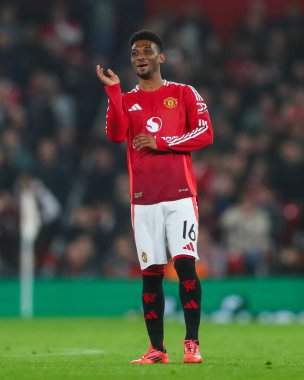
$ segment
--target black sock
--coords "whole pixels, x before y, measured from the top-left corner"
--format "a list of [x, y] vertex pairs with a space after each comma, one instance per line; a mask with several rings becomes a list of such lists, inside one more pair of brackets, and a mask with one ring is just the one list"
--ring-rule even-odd
[[164, 313], [164, 296], [162, 284], [163, 278], [163, 274], [161, 275], [143, 275], [143, 288], [142, 301], [144, 313], [144, 316], [148, 333], [152, 346], [156, 349], [160, 351], [164, 351], [163, 343], [164, 335], [163, 319]]
[[186, 334], [185, 339], [196, 340], [198, 341], [198, 334], [200, 322], [201, 312], [201, 288], [200, 281], [196, 273], [195, 264], [195, 260], [191, 258], [178, 258], [174, 263], [175, 268], [177, 272], [179, 279], [179, 290], [180, 298], [184, 313], [186, 329]]

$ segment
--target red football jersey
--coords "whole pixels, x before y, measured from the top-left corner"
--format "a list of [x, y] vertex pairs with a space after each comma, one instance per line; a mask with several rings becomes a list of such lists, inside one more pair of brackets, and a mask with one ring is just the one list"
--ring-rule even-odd
[[[122, 142], [127, 138], [127, 155], [130, 178], [130, 196], [132, 204], [152, 204], [164, 201], [170, 201], [197, 195], [196, 186], [192, 165], [191, 152], [212, 144], [213, 140], [213, 131], [206, 104], [197, 91], [191, 86], [172, 82], [164, 81], [163, 85], [155, 91], [145, 91], [136, 86], [132, 91], [122, 94], [119, 84], [105, 87], [107, 93], [109, 97], [109, 104], [107, 113], [106, 132], [110, 140], [114, 142]], [[132, 145], [133, 139], [140, 133], [148, 133], [155, 137], [157, 145], [157, 151], [146, 148], [135, 150]]]

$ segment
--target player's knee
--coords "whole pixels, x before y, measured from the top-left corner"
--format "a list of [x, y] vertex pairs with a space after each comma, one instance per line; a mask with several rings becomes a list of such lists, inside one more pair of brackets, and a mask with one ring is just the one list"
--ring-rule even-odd
[[163, 265], [152, 265], [142, 270], [141, 269], [142, 275], [152, 276], [155, 275], [164, 275], [165, 271], [165, 266]]
[[187, 258], [183, 257], [184, 258], [179, 258], [174, 261], [174, 266], [178, 276], [180, 279], [187, 278], [192, 278], [196, 277], [195, 259], [191, 257]]
[[162, 289], [162, 283], [164, 276], [164, 265], [153, 265], [143, 270], [142, 271], [143, 288], [143, 292], [148, 292], [161, 291]]

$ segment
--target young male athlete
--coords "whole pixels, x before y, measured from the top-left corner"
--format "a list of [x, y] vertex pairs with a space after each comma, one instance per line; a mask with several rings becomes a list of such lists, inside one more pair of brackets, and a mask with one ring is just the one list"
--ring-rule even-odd
[[162, 80], [160, 66], [165, 60], [162, 41], [158, 35], [152, 32], [143, 30], [135, 33], [130, 37], [131, 64], [138, 77], [138, 84], [132, 91], [122, 94], [119, 77], [109, 68], [106, 75], [100, 66], [96, 67], [97, 76], [104, 85], [109, 98], [109, 105], [107, 113], [106, 133], [111, 141], [118, 143], [127, 140], [127, 157], [130, 180], [131, 214], [136, 246], [143, 278], [142, 302], [147, 330], [150, 340], [150, 348], [142, 358], [130, 362], [136, 364], [170, 363], [164, 345], [163, 317], [164, 313], [164, 296], [162, 284], [165, 266], [167, 262], [166, 247], [170, 253], [179, 279], [179, 294], [184, 313], [186, 330], [183, 359], [185, 363], [201, 363], [202, 359], [199, 350], [198, 332], [200, 322], [201, 300], [201, 289], [195, 266], [197, 258], [198, 214], [196, 199], [196, 185], [192, 167], [191, 152], [212, 144], [213, 138], [212, 127], [205, 102], [192, 86]]

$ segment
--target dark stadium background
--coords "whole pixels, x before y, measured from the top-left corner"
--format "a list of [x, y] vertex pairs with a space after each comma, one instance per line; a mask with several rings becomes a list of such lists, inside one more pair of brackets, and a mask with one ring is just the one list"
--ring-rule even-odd
[[[92, 301], [107, 288], [109, 298], [120, 295], [122, 282], [134, 294], [140, 289], [137, 280], [140, 276], [130, 223], [129, 188], [124, 146], [110, 143], [104, 133], [107, 98], [95, 75], [95, 64], [113, 68], [120, 75], [123, 91], [129, 90], [137, 82], [129, 66], [128, 39], [131, 33], [142, 28], [153, 29], [163, 37], [168, 60], [163, 69], [163, 77], [169, 80], [193, 84], [207, 101], [215, 132], [214, 146], [193, 155], [200, 199], [199, 272], [210, 295], [206, 295], [206, 311], [216, 310], [227, 295], [236, 294], [255, 313], [268, 307], [272, 312], [287, 308], [296, 312], [303, 310], [304, 238], [304, 56], [303, 41], [304, 37], [303, 0], [228, 1], [79, 0], [53, 1], [49, 0], [2, 1], [0, 7], [0, 294], [1, 302], [0, 315], [19, 315], [20, 223], [19, 195], [23, 188], [32, 189], [40, 213], [41, 227], [35, 243], [35, 309], [37, 314], [96, 314], [106, 312]], [[85, 296], [93, 290], [95, 295], [78, 309], [79, 294]], [[173, 282], [177, 277], [169, 264], [166, 277]], [[74, 300], [75, 308], [66, 306], [67, 298]], [[111, 313], [118, 314], [122, 311], [114, 308]]]

